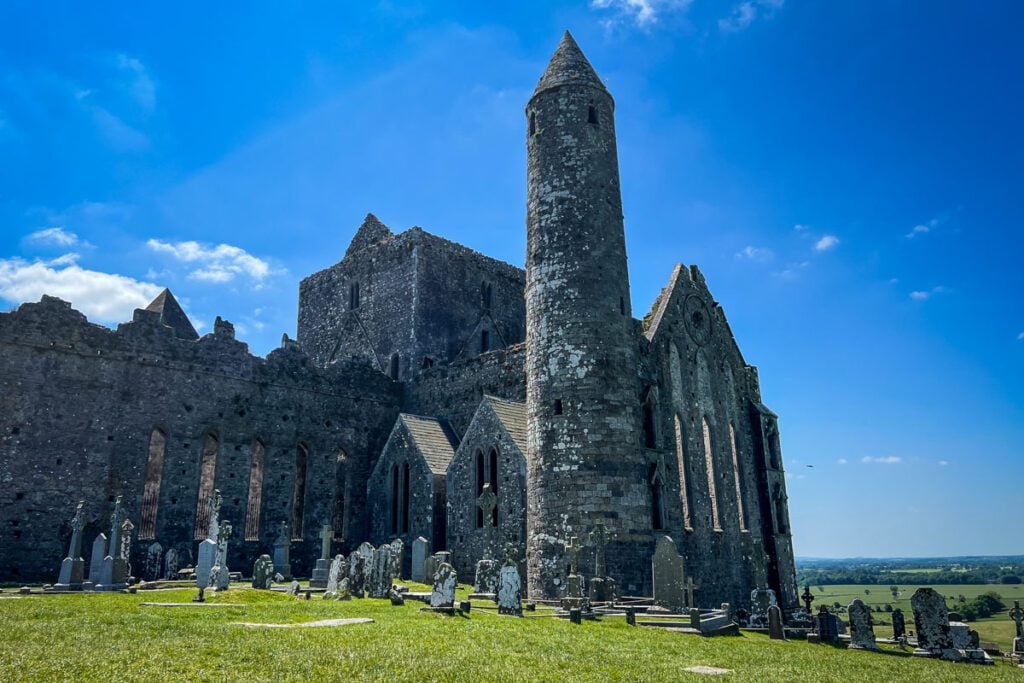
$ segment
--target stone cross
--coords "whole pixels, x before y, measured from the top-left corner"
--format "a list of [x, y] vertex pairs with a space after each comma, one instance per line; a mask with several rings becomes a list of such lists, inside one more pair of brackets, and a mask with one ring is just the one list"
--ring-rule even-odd
[[566, 553], [569, 555], [570, 559], [569, 571], [570, 575], [576, 575], [578, 571], [579, 556], [583, 548], [579, 544], [576, 536], [573, 536], [565, 547]]
[[517, 565], [518, 555], [518, 549], [514, 543], [505, 543], [505, 566], [511, 565], [513, 566]]
[[687, 605], [692, 608], [696, 606], [694, 599], [694, 591], [700, 588], [699, 582], [695, 583], [692, 576], [687, 576], [684, 585], [687, 596]]
[[109, 540], [108, 552], [108, 556], [114, 557], [116, 553], [120, 551], [121, 525], [123, 521], [122, 502], [122, 496], [118, 495], [115, 500], [115, 505], [111, 520], [111, 536]]
[[803, 593], [801, 597], [802, 600], [805, 604], [806, 613], [811, 614], [811, 603], [816, 599], [811, 592], [809, 585], [806, 585]]
[[123, 522], [121, 528], [121, 533], [119, 553], [118, 557], [126, 560], [130, 559], [131, 535], [135, 525], [127, 518]]
[[602, 521], [598, 521], [595, 525], [592, 537], [596, 547], [595, 554], [595, 576], [599, 577], [603, 577], [607, 574], [606, 563], [606, 549], [610, 536], [605, 525]]
[[275, 542], [275, 543], [279, 545], [288, 544], [290, 541], [290, 535], [287, 522], [288, 521], [282, 520], [279, 525], [279, 534]]
[[1014, 608], [1009, 612], [1008, 616], [1015, 622], [1016, 632], [1016, 637], [1020, 638], [1024, 637], [1024, 626], [1022, 626], [1022, 621], [1024, 621], [1024, 610], [1021, 609], [1019, 600], [1014, 600]]
[[220, 529], [219, 516], [222, 503], [222, 497], [219, 489], [215, 489], [211, 501], [211, 505], [208, 530], [208, 538], [217, 543]]
[[331, 543], [333, 539], [333, 532], [332, 527], [328, 524], [323, 524], [320, 535], [322, 543], [322, 548], [321, 559], [329, 559], [330, 557]]
[[68, 558], [76, 559], [81, 556], [81, 533], [84, 523], [83, 507], [86, 501], [80, 501], [77, 506], [75, 514], [71, 521], [72, 535], [69, 549]]
[[485, 533], [485, 538], [484, 559], [491, 558], [491, 553], [493, 529], [493, 512], [497, 505], [497, 495], [492, 491], [489, 483], [485, 483], [482, 492], [477, 500], [478, 507], [482, 510]]

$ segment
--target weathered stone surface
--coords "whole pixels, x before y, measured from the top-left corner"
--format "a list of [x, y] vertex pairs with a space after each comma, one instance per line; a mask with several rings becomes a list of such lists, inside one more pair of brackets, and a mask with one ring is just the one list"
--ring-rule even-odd
[[344, 556], [339, 554], [332, 560], [328, 575], [326, 587], [326, 591], [330, 593], [337, 593], [340, 582], [342, 578], [347, 576], [348, 572], [348, 563]]
[[430, 545], [428, 540], [422, 536], [415, 539], [412, 544], [411, 563], [411, 580], [421, 583], [425, 582], [428, 575], [425, 570], [425, 563], [430, 554]]
[[405, 549], [405, 544], [400, 537], [391, 542], [391, 547], [389, 573], [392, 579], [400, 579], [402, 575], [404, 565]]
[[848, 614], [850, 626], [850, 649], [861, 649], [878, 650], [873, 629], [871, 609], [861, 599], [856, 599], [848, 606]]
[[475, 593], [494, 593], [497, 591], [498, 579], [500, 568], [498, 561], [491, 559], [484, 559], [477, 562], [473, 589]]
[[297, 597], [301, 594], [301, 586], [297, 580], [293, 580], [287, 589], [286, 593], [292, 596]]
[[771, 605], [767, 610], [769, 637], [775, 640], [781, 640], [785, 639], [785, 634], [781, 609], [776, 605]]
[[90, 557], [89, 572], [88, 577], [89, 583], [94, 585], [99, 582], [102, 571], [104, 557], [107, 555], [107, 538], [105, 534], [100, 533], [94, 540]]
[[522, 616], [522, 583], [517, 564], [506, 564], [500, 568], [497, 592], [497, 597], [499, 613]]
[[391, 568], [391, 546], [386, 544], [373, 550], [367, 573], [366, 590], [369, 598], [386, 598], [392, 585]]
[[825, 605], [822, 605], [815, 619], [816, 623], [815, 628], [821, 643], [831, 643], [838, 642], [840, 633], [838, 616], [830, 613]]
[[682, 613], [686, 605], [684, 584], [685, 566], [684, 559], [679, 553], [672, 539], [664, 535], [658, 542], [652, 561], [652, 570], [655, 604], [676, 613]]
[[253, 569], [253, 573], [252, 588], [266, 590], [272, 586], [275, 569], [272, 559], [269, 555], [265, 554], [259, 557], [254, 564]]
[[174, 580], [178, 578], [178, 554], [176, 549], [172, 547], [173, 548], [168, 548], [164, 558], [163, 577], [166, 580]]
[[892, 613], [891, 617], [893, 632], [893, 639], [898, 640], [906, 637], [906, 629], [905, 616], [901, 609], [897, 608]]
[[924, 587], [916, 590], [911, 598], [911, 602], [916, 630], [918, 649], [937, 654], [944, 650], [953, 648], [948, 617], [948, 609], [944, 598], [935, 589]]
[[198, 557], [195, 574], [196, 574], [196, 584], [198, 588], [204, 589], [210, 586], [212, 578], [211, 572], [216, 562], [218, 553], [218, 544], [209, 539], [205, 539], [199, 544]]
[[368, 568], [368, 562], [366, 556], [357, 550], [350, 554], [349, 559], [349, 586], [350, 594], [354, 597], [363, 598], [366, 590], [366, 579]]
[[455, 593], [457, 581], [457, 575], [453, 567], [447, 563], [441, 563], [437, 568], [433, 576], [432, 589], [430, 600], [430, 606], [433, 608], [453, 608], [455, 599]]
[[143, 571], [143, 577], [147, 580], [157, 580], [161, 575], [163, 555], [163, 548], [160, 543], [155, 541], [148, 546], [146, 554], [146, 559]]
[[84, 561], [81, 555], [82, 533], [84, 522], [83, 511], [84, 501], [80, 501], [76, 507], [76, 511], [71, 521], [72, 532], [68, 550], [68, 554], [62, 562], [56, 588], [63, 590], [81, 590], [84, 582]]
[[388, 591], [387, 595], [390, 601], [393, 606], [400, 606], [404, 605], [404, 598], [394, 585]]
[[286, 522], [282, 521], [279, 526], [277, 535], [274, 544], [274, 552], [273, 561], [276, 572], [281, 574], [286, 581], [292, 579], [292, 572], [290, 559], [291, 539], [291, 533]]

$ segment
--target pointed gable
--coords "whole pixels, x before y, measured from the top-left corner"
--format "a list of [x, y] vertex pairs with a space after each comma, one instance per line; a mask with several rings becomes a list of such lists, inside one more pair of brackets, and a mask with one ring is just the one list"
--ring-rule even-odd
[[590, 85], [601, 90], [606, 90], [605, 86], [570, 33], [566, 31], [550, 61], [535, 90], [534, 95], [544, 90], [570, 84]]
[[446, 472], [449, 464], [454, 456], [458, 441], [453, 430], [447, 422], [434, 418], [402, 413], [398, 419], [403, 423], [414, 445], [423, 457], [433, 474], [443, 476]]
[[678, 289], [682, 278], [688, 278], [689, 274], [685, 267], [681, 264], [677, 264], [674, 268], [669, 281], [655, 301], [650, 312], [643, 320], [645, 335], [648, 340], [654, 339], [663, 320], [673, 296]]
[[522, 402], [512, 401], [485, 394], [483, 401], [494, 413], [505, 430], [524, 456], [527, 448], [527, 423], [526, 404]]
[[360, 251], [376, 244], [390, 240], [393, 236], [391, 229], [380, 221], [374, 214], [368, 212], [362, 224], [357, 231], [346, 251], [346, 257], [353, 253]]
[[160, 314], [160, 320], [162, 324], [172, 328], [176, 337], [187, 340], [196, 340], [199, 336], [185, 313], [169, 289], [165, 288], [146, 308], [147, 311], [155, 312]]

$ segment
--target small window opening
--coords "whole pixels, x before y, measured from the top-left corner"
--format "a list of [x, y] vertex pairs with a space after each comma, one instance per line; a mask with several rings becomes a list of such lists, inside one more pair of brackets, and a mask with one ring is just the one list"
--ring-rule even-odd
[[304, 506], [305, 502], [306, 484], [309, 456], [309, 449], [304, 443], [298, 443], [296, 450], [296, 466], [292, 500], [292, 538], [296, 540], [302, 540], [303, 536]]
[[351, 311], [360, 307], [360, 288], [358, 282], [355, 282], [350, 285], [350, 300], [349, 305]]
[[491, 310], [492, 300], [492, 284], [485, 282], [481, 282], [481, 306], [485, 312]]
[[490, 350], [489, 339], [489, 330], [481, 330], [481, 353], [485, 353]]
[[483, 492], [483, 487], [485, 482], [484, 457], [483, 453], [479, 451], [476, 454], [476, 494], [474, 498], [474, 503], [476, 511], [476, 528], [483, 528], [483, 512], [479, 505], [475, 505], [475, 502]]
[[588, 123], [596, 125], [599, 123], [597, 110], [595, 106], [591, 105], [588, 108]]
[[408, 461], [403, 465], [402, 482], [402, 533], [408, 533], [410, 525], [410, 512], [409, 508], [410, 502], [410, 467]]
[[398, 532], [399, 506], [399, 470], [397, 465], [393, 465], [391, 472], [392, 485], [391, 498], [391, 533], [394, 534]]
[[[490, 452], [490, 482], [492, 491], [496, 496], [498, 493], [498, 455], [497, 450], [492, 448]], [[492, 518], [491, 522], [493, 526], [498, 527], [498, 507], [496, 504], [492, 513]]]
[[554, 402], [554, 415], [563, 415], [563, 403], [561, 399], [556, 399]]
[[531, 111], [529, 118], [529, 135], [532, 136], [536, 134], [536, 113]]
[[434, 367], [434, 359], [428, 356], [424, 356], [422, 363], [422, 369], [428, 369]]
[[399, 356], [397, 352], [392, 354], [390, 361], [389, 375], [392, 380], [397, 381], [399, 377]]
[[624, 297], [620, 297], [620, 302], [619, 300], [620, 308], [620, 314], [624, 316], [626, 315], [626, 309]]

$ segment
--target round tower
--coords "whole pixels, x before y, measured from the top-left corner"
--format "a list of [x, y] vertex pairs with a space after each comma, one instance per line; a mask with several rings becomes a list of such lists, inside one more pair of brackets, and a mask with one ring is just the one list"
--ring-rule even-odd
[[[528, 192], [526, 283], [527, 337], [527, 549], [529, 596], [549, 599], [564, 596], [567, 558], [566, 545], [576, 536], [576, 545], [585, 544], [594, 525], [602, 522], [613, 537], [608, 550], [608, 572], [625, 590], [640, 590], [646, 572], [651, 530], [645, 460], [640, 448], [637, 343], [631, 309], [614, 124], [614, 101], [570, 34], [566, 32], [527, 106]], [[581, 572], [590, 579], [592, 550], [582, 554]]]

